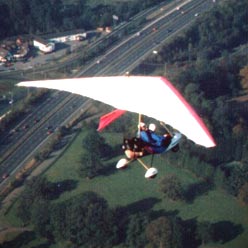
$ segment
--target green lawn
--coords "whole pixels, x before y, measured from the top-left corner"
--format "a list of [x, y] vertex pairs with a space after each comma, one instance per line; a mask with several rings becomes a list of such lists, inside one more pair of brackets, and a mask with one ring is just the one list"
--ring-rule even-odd
[[[91, 180], [81, 178], [78, 173], [80, 165], [80, 159], [82, 152], [82, 141], [85, 134], [82, 132], [75, 140], [60, 159], [58, 159], [46, 173], [46, 175], [50, 181], [57, 182], [70, 179], [78, 182], [78, 186], [74, 191], [66, 192], [60, 197], [59, 201], [62, 201], [88, 190], [94, 191], [106, 198], [111, 206], [120, 205], [126, 205], [135, 201], [148, 197], [156, 197], [160, 199], [161, 195], [158, 190], [158, 180], [166, 173], [177, 173], [181, 178], [183, 182], [191, 183], [196, 182], [195, 176], [185, 171], [178, 171], [178, 169], [163, 164], [164, 160], [159, 157], [154, 157], [154, 163], [160, 172], [156, 180], [148, 180], [144, 178], [145, 170], [136, 162], [130, 165], [128, 169], [119, 171], [115, 169], [116, 162], [120, 157], [116, 157], [107, 161], [105, 165], [109, 171], [109, 175], [105, 176], [99, 176]], [[110, 143], [115, 144], [123, 139], [121, 137], [105, 134], [106, 140]], [[148, 157], [144, 160], [149, 164], [152, 158]]]
[[[115, 165], [119, 158], [118, 156], [106, 162], [106, 166], [109, 168], [109, 174], [104, 176], [99, 176], [91, 180], [81, 178], [78, 173], [78, 169], [80, 165], [80, 158], [82, 151], [81, 143], [85, 134], [82, 131], [60, 159], [45, 173], [50, 181], [56, 182], [69, 179], [78, 181], [77, 188], [69, 192], [65, 192], [57, 201], [63, 201], [88, 190], [94, 191], [104, 197], [108, 201], [110, 206], [127, 206], [133, 204], [133, 206], [139, 206], [138, 203], [142, 201], [146, 203], [155, 210], [173, 211], [177, 211], [179, 216], [184, 220], [195, 219], [202, 221], [207, 221], [212, 223], [225, 222], [229, 222], [235, 225], [241, 225], [243, 229], [242, 233], [234, 239], [224, 244], [219, 244], [218, 247], [224, 247], [231, 248], [236, 247], [243, 248], [247, 248], [248, 240], [248, 208], [240, 206], [235, 198], [220, 190], [212, 190], [198, 197], [191, 203], [187, 203], [178, 201], [174, 202], [167, 199], [163, 199], [161, 194], [158, 189], [158, 181], [167, 173], [175, 173], [182, 181], [184, 185], [189, 185], [197, 182], [195, 176], [188, 172], [166, 164], [165, 160], [159, 156], [154, 157], [154, 164], [159, 169], [159, 174], [157, 178], [153, 180], [148, 180], [144, 178], [145, 169], [136, 162], [130, 165], [129, 169], [118, 171], [115, 169]], [[113, 144], [117, 143], [123, 138], [109, 134], [104, 134], [107, 141]], [[151, 158], [147, 157], [145, 162], [149, 163]], [[143, 206], [140, 208], [145, 208], [148, 206]], [[215, 243], [213, 247], [217, 247]]]

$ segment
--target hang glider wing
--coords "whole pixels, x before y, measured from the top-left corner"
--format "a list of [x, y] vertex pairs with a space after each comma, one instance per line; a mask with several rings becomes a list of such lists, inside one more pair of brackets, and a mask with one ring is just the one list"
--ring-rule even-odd
[[35, 81], [20, 82], [18, 86], [47, 88], [66, 91], [88, 97], [110, 105], [118, 109], [139, 113], [156, 119], [164, 122], [179, 130], [182, 133], [189, 139], [200, 145], [207, 147], [212, 147], [216, 145], [211, 135], [206, 126], [201, 119], [190, 105], [173, 85], [164, 77], [140, 76], [115, 76], [111, 77], [93, 77], [66, 79]]

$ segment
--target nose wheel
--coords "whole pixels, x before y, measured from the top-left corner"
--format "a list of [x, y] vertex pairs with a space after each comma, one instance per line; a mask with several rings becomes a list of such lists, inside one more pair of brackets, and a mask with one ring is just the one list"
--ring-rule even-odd
[[152, 179], [156, 177], [158, 173], [158, 170], [156, 168], [152, 167], [149, 168], [141, 159], [135, 159], [129, 160], [125, 158], [120, 159], [117, 163], [116, 166], [117, 169], [123, 169], [127, 168], [128, 164], [134, 161], [135, 160], [137, 160], [139, 163], [140, 164], [144, 167], [146, 171], [145, 176], [146, 179]]

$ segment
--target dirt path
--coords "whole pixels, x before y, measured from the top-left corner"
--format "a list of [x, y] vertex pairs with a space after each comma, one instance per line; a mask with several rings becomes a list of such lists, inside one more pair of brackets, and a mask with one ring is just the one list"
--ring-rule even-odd
[[17, 235], [25, 231], [33, 231], [29, 228], [25, 227], [7, 227], [4, 229], [0, 230], [0, 244], [1, 244], [8, 240], [7, 236], [9, 235], [7, 234], [11, 234], [10, 233], [15, 235], [15, 234]]

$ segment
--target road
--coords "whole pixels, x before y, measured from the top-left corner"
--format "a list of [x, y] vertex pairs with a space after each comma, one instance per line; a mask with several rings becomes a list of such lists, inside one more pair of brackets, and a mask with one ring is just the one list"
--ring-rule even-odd
[[136, 67], [144, 58], [152, 54], [154, 50], [169, 38], [184, 28], [197, 18], [196, 14], [198, 15], [213, 6], [213, 2], [210, 0], [201, 0], [195, 1], [187, 1], [186, 4], [181, 6], [179, 10], [174, 7], [167, 9], [167, 12], [157, 20], [148, 25], [141, 30], [139, 35], [134, 34], [110, 51], [106, 52], [104, 55], [99, 57], [85, 69], [78, 74], [77, 77], [88, 76], [124, 75], [128, 71], [130, 71]]
[[[198, 15], [203, 12], [208, 10], [214, 3], [210, 0], [187, 0], [184, 5], [181, 5], [179, 10], [174, 6], [167, 8], [159, 18], [150, 23], [137, 33], [130, 36], [102, 55], [98, 57], [83, 70], [74, 77], [90, 76], [123, 75], [128, 71], [133, 70], [142, 60], [153, 52], [159, 46], [169, 38], [184, 28], [197, 18], [196, 14]], [[19, 131], [14, 133], [10, 131], [1, 142], [0, 149], [1, 162], [0, 165], [0, 184], [3, 180], [2, 175], [14, 173], [17, 169], [21, 167], [28, 157], [33, 154], [40, 146], [43, 143], [48, 139], [47, 128], [54, 130], [56, 128], [60, 126], [74, 113], [83, 108], [86, 99], [82, 97], [63, 92], [55, 92], [38, 106], [24, 118], [18, 127]]]
[[[28, 114], [24, 120], [16, 127], [18, 131], [9, 133], [7, 139], [5, 135], [4, 143], [1, 143], [1, 154], [0, 175], [8, 174], [12, 173], [24, 164], [24, 163], [53, 133], [58, 127], [62, 126], [65, 121], [73, 115], [75, 111], [82, 109], [87, 99], [64, 92], [56, 92], [49, 97], [38, 107]], [[1, 176], [0, 182], [4, 180]]]

